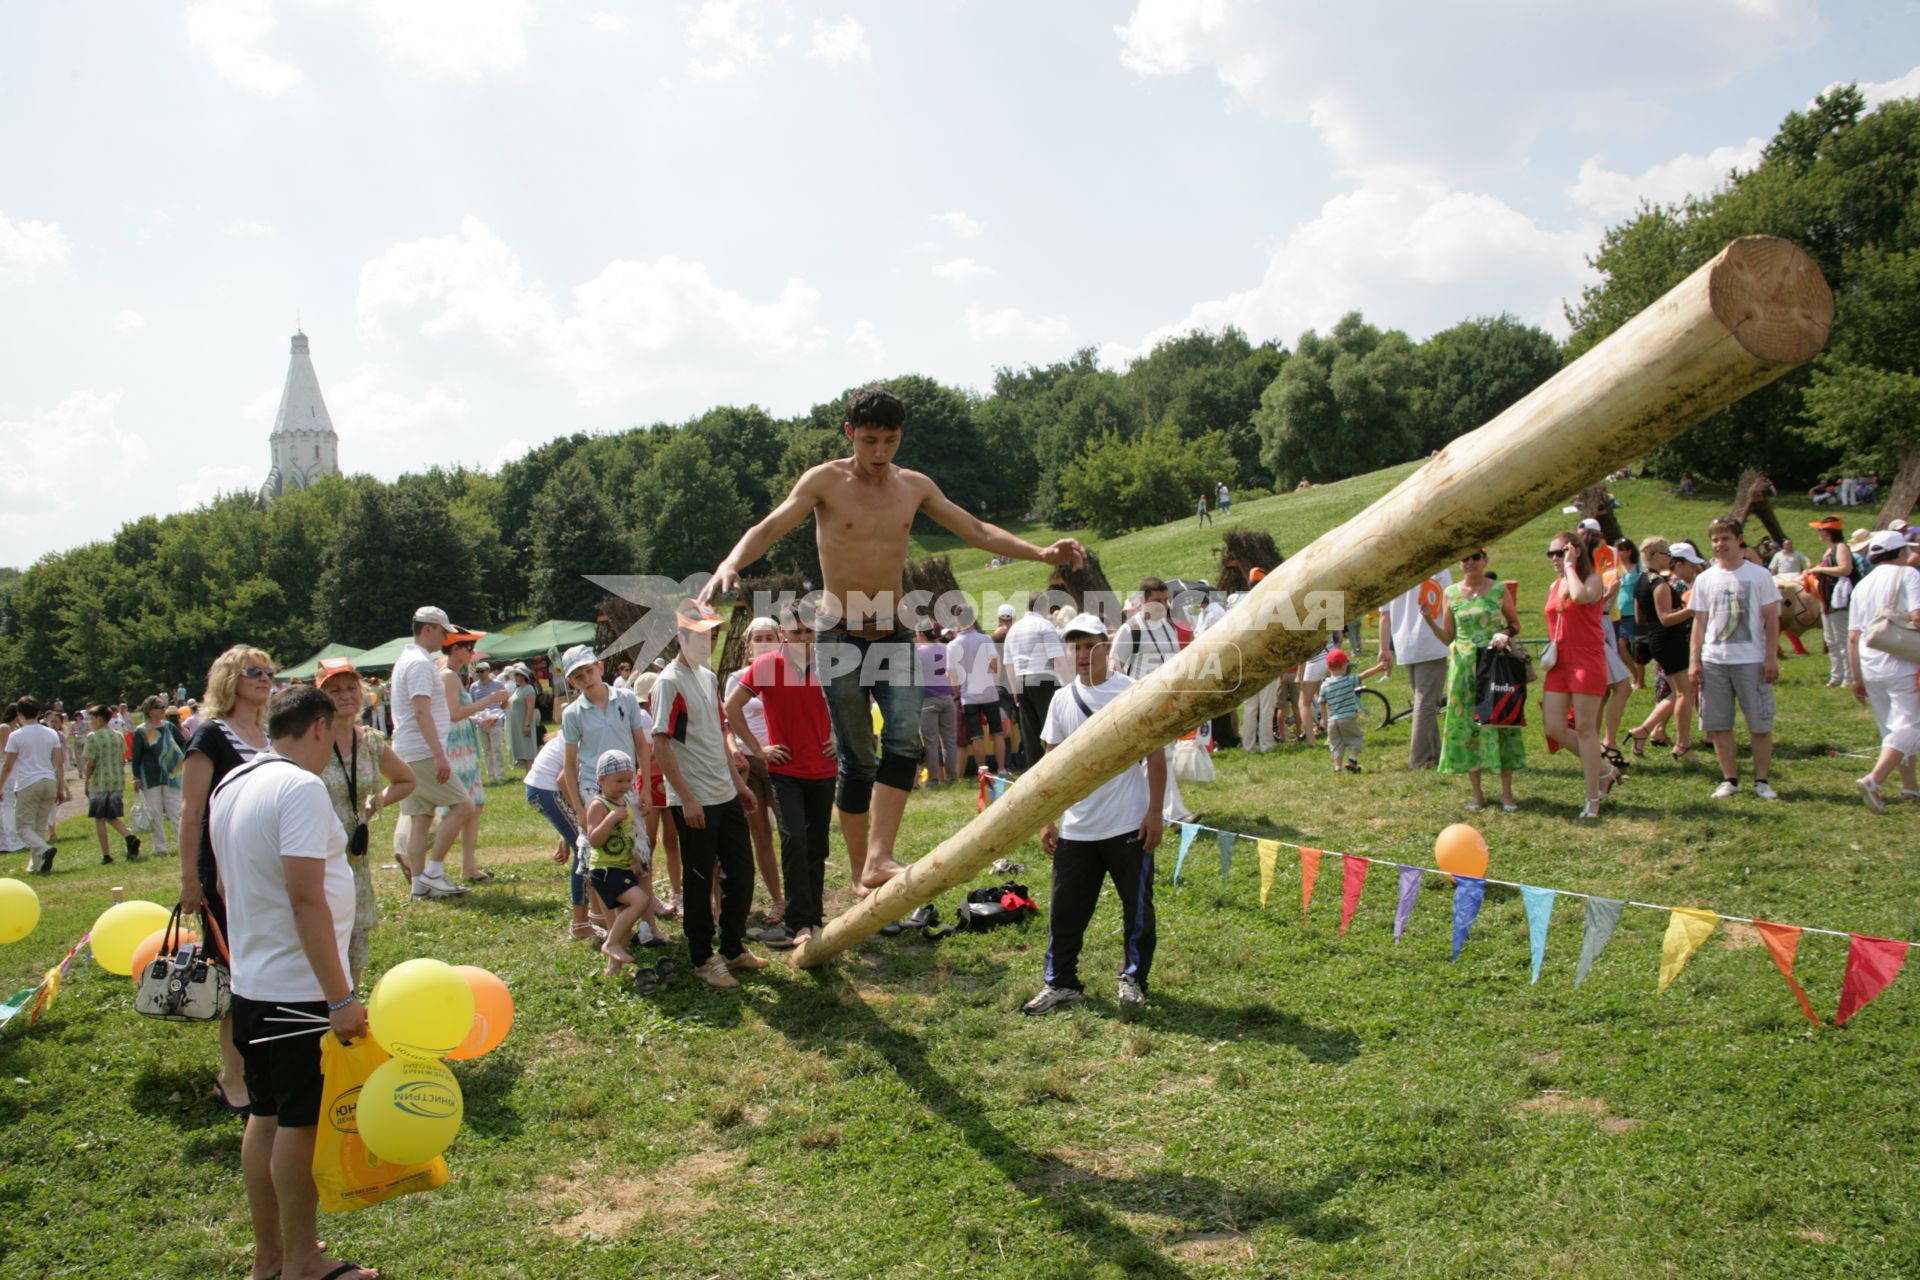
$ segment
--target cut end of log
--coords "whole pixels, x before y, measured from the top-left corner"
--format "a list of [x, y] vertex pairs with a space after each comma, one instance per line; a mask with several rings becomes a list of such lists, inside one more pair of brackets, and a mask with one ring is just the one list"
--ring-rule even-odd
[[1834, 313], [1833, 295], [1817, 264], [1799, 247], [1775, 236], [1748, 236], [1735, 241], [1724, 250], [1710, 271], [1709, 305], [1744, 349], [1759, 359], [1794, 366], [1811, 359], [1825, 348]]

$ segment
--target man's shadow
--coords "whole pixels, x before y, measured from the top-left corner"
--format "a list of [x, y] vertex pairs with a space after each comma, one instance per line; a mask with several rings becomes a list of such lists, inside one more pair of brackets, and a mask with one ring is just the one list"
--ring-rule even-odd
[[[1189, 1274], [1121, 1217], [1130, 1212], [1166, 1213], [1168, 1204], [1226, 1206], [1235, 1227], [1248, 1230], [1264, 1221], [1280, 1221], [1301, 1238], [1327, 1242], [1349, 1239], [1372, 1229], [1363, 1220], [1322, 1212], [1322, 1207], [1353, 1179], [1350, 1170], [1330, 1174], [1309, 1187], [1283, 1190], [1233, 1188], [1215, 1179], [1181, 1174], [1148, 1174], [1120, 1177], [1097, 1174], [1052, 1155], [1031, 1151], [995, 1124], [977, 1101], [933, 1066], [923, 1045], [913, 1034], [886, 1023], [860, 996], [845, 974], [830, 968], [813, 972], [817, 993], [795, 988], [792, 995], [758, 1006], [767, 1023], [799, 1047], [835, 1053], [851, 1041], [881, 1055], [928, 1109], [956, 1131], [974, 1152], [996, 1168], [1012, 1186], [1041, 1192], [1036, 1205], [1054, 1217], [1058, 1229], [1077, 1238], [1088, 1250], [1133, 1277], [1178, 1278]], [[836, 1002], [836, 1017], [820, 1018], [818, 994], [829, 994]], [[1174, 1006], [1172, 1022], [1191, 1020], [1201, 1006]], [[1217, 1216], [1195, 1228], [1218, 1228]]]

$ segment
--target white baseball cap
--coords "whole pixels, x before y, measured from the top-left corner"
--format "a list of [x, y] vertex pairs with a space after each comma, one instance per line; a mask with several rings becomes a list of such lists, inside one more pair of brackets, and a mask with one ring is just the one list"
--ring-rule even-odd
[[1061, 632], [1063, 638], [1068, 638], [1078, 635], [1087, 635], [1106, 639], [1110, 634], [1106, 625], [1097, 614], [1090, 612], [1081, 612], [1068, 621]]
[[1670, 544], [1669, 554], [1672, 559], [1682, 560], [1695, 565], [1702, 565], [1706, 563], [1693, 543], [1686, 541]]
[[458, 633], [470, 633], [473, 629], [460, 626], [452, 623], [447, 613], [439, 607], [429, 605], [418, 608], [412, 617], [415, 626], [426, 624], [436, 625], [448, 631]]
[[591, 646], [583, 644], [570, 647], [562, 657], [563, 676], [569, 678], [575, 671], [599, 661], [598, 657]]
[[1578, 527], [1579, 529], [1592, 531], [1598, 533], [1603, 532], [1600, 522], [1594, 518], [1585, 518], [1580, 521]]

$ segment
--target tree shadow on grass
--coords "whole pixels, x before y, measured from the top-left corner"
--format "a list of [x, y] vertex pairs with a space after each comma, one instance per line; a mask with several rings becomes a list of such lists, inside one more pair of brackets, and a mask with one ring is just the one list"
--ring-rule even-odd
[[[1089, 1252], [1131, 1276], [1171, 1280], [1190, 1274], [1122, 1218], [1125, 1213], [1150, 1213], [1187, 1219], [1187, 1230], [1229, 1229], [1246, 1232], [1266, 1221], [1280, 1221], [1299, 1237], [1320, 1241], [1348, 1240], [1372, 1229], [1364, 1221], [1320, 1210], [1352, 1180], [1348, 1171], [1329, 1175], [1310, 1187], [1280, 1190], [1262, 1187], [1236, 1188], [1216, 1179], [1169, 1171], [1119, 1177], [1093, 1173], [1051, 1154], [1033, 1152], [993, 1122], [980, 1102], [934, 1067], [919, 1038], [882, 1020], [839, 971], [814, 972], [815, 992], [796, 987], [792, 996], [759, 1006], [768, 1024], [802, 1049], [836, 1051], [854, 1042], [880, 1055], [931, 1112], [952, 1127], [973, 1151], [1003, 1174], [1010, 1187], [1040, 1194], [1040, 1205]], [[819, 994], [829, 994], [836, 1002], [838, 1017], [820, 1018]]]
[[1139, 1017], [1139, 1025], [1151, 1030], [1175, 1032], [1208, 1040], [1255, 1040], [1294, 1049], [1310, 1061], [1317, 1063], [1345, 1064], [1359, 1055], [1360, 1037], [1348, 1028], [1317, 1025], [1263, 1000], [1238, 1006], [1217, 1005], [1156, 992], [1146, 1011]]

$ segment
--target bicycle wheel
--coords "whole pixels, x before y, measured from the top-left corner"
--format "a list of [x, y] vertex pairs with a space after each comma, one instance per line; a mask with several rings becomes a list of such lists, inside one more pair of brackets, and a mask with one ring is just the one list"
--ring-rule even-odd
[[1393, 721], [1391, 706], [1385, 694], [1375, 689], [1361, 689], [1358, 693], [1358, 718], [1364, 731], [1378, 731]]

